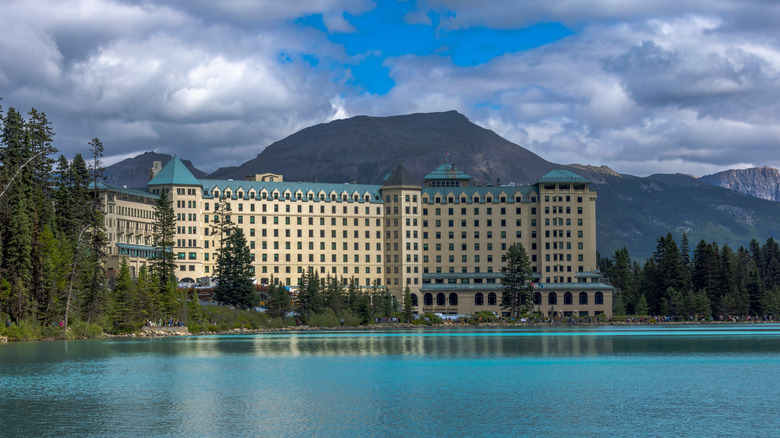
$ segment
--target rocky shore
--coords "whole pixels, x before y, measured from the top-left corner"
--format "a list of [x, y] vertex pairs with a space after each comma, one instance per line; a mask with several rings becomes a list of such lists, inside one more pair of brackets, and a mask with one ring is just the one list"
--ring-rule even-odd
[[426, 328], [523, 328], [597, 326], [634, 326], [657, 325], [721, 325], [774, 323], [776, 321], [742, 321], [738, 322], [704, 321], [678, 321], [644, 322], [632, 321], [582, 322], [572, 323], [555, 321], [554, 323], [546, 322], [511, 323], [499, 322], [473, 324], [451, 323], [434, 324], [430, 325], [398, 323], [387, 323], [366, 326], [332, 327], [303, 326], [253, 329], [245, 328], [236, 328], [231, 330], [190, 332], [186, 327], [143, 327], [141, 331], [136, 333], [116, 335], [106, 334], [105, 336], [110, 338], [121, 337], [159, 337], [182, 336], [211, 335], [254, 334], [273, 332], [301, 332], [334, 331], [363, 331]]

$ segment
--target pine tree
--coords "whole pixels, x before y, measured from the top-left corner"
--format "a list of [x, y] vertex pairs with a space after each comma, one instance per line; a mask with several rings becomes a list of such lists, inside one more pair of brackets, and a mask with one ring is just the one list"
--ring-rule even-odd
[[298, 302], [298, 306], [297, 311], [305, 321], [311, 313], [321, 313], [323, 309], [323, 298], [321, 293], [319, 276], [311, 266], [305, 275], [301, 279], [299, 283]]
[[271, 282], [268, 287], [269, 300], [267, 306], [268, 316], [282, 318], [292, 309], [292, 304], [290, 296], [285, 287], [278, 285], [276, 285]]
[[714, 246], [708, 244], [702, 239], [694, 251], [692, 271], [692, 281], [694, 290], [704, 290], [707, 294], [711, 301], [717, 296], [717, 288], [716, 283], [718, 262], [715, 253]]
[[533, 285], [530, 280], [532, 275], [528, 256], [522, 244], [513, 244], [508, 250], [506, 254], [507, 264], [501, 267], [503, 291], [501, 301], [501, 308], [510, 310], [510, 316], [514, 318], [519, 318], [520, 314], [527, 308], [529, 312], [532, 308], [532, 303]]
[[136, 289], [138, 298], [136, 312], [140, 320], [148, 319], [152, 321], [156, 320], [162, 317], [162, 313], [160, 308], [159, 283], [154, 275], [150, 274], [148, 266], [145, 262], [139, 270], [136, 282]]
[[3, 127], [0, 139], [0, 162], [2, 169], [0, 176], [0, 258], [0, 276], [7, 279], [11, 287], [11, 313], [17, 321], [27, 316], [30, 297], [30, 289], [34, 271], [32, 255], [33, 247], [34, 219], [35, 210], [31, 192], [33, 185], [33, 173], [28, 165], [33, 158], [29, 137], [23, 118], [14, 108], [9, 108], [6, 116], [2, 119]]
[[323, 295], [324, 307], [332, 309], [336, 315], [341, 315], [344, 307], [344, 293], [341, 284], [337, 278], [328, 276], [326, 279], [326, 287]]
[[88, 221], [87, 239], [89, 243], [88, 264], [87, 270], [88, 276], [83, 289], [82, 302], [82, 312], [84, 312], [85, 320], [89, 323], [96, 320], [101, 313], [106, 291], [105, 273], [103, 263], [107, 241], [105, 230], [103, 206], [99, 194], [99, 185], [102, 181], [103, 173], [102, 162], [103, 146], [98, 138], [93, 138], [89, 143], [93, 161], [90, 167], [92, 193]]
[[108, 312], [108, 320], [115, 333], [132, 332], [139, 324], [135, 311], [137, 304], [137, 290], [132, 281], [130, 271], [125, 258], [123, 257], [120, 263], [119, 272], [111, 296]]
[[[622, 306], [622, 312], [617, 314], [625, 314], [625, 310], [626, 303], [634, 302], [632, 286], [633, 285], [632, 272], [632, 262], [627, 248], [623, 247], [615, 252], [614, 257], [614, 263], [605, 271], [611, 283], [616, 289], [616, 296], [614, 300], [615, 306], [617, 306], [619, 302]], [[616, 308], [615, 313], [619, 309]]]
[[174, 256], [173, 249], [175, 243], [176, 217], [172, 205], [172, 201], [168, 200], [167, 191], [163, 190], [154, 205], [153, 241], [154, 251], [154, 255], [150, 261], [156, 276], [159, 288], [163, 288], [171, 279], [175, 279], [175, 272], [176, 264]]
[[414, 316], [413, 311], [413, 306], [411, 292], [409, 286], [407, 285], [404, 290], [403, 301], [403, 305], [402, 318], [404, 322], [411, 322]]
[[255, 291], [253, 283], [253, 275], [250, 251], [243, 233], [241, 229], [236, 228], [231, 231], [219, 249], [217, 256], [216, 274], [219, 279], [214, 297], [218, 302], [243, 308], [252, 308], [258, 305], [259, 299]]
[[649, 314], [649, 309], [647, 301], [644, 294], [641, 294], [638, 300], [636, 307], [636, 314], [644, 316]]

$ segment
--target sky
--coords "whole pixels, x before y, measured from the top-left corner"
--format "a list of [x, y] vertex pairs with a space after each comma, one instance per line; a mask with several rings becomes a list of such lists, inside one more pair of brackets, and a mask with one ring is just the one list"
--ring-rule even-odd
[[474, 122], [555, 163], [606, 165], [619, 172], [640, 176], [656, 173], [683, 173], [700, 176], [728, 169], [780, 165], [780, 4], [772, 0], [597, 0], [590, 1], [444, 0], [373, 1], [365, 0], [180, 0], [158, 1], [102, 0], [3, 0], [0, 18], [0, 105], [26, 113], [33, 107], [46, 113], [56, 134], [55, 145], [67, 157], [88, 153], [88, 140], [98, 136], [105, 147], [105, 165], [151, 150], [181, 156], [207, 172], [251, 160], [267, 146], [305, 127], [358, 115], [382, 116], [456, 110]]

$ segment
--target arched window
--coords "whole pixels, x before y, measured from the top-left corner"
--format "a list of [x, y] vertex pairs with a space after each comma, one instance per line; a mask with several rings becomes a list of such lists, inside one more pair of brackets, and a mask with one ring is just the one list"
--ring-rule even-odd
[[596, 292], [595, 295], [594, 301], [596, 305], [602, 305], [604, 304], [603, 299], [603, 293], [599, 291], [600, 292]]
[[557, 305], [557, 294], [554, 292], [550, 292], [548, 295], [548, 304], [551, 305]]
[[437, 306], [444, 306], [446, 301], [445, 296], [443, 293], [438, 293], [436, 297], [436, 302]]
[[565, 292], [564, 295], [564, 305], [572, 305], [573, 303], [573, 297], [571, 292]]
[[418, 307], [418, 298], [416, 294], [412, 293], [411, 296], [412, 306], [414, 307]]
[[457, 306], [458, 304], [458, 295], [455, 293], [450, 293], [449, 298], [449, 304], [452, 306]]
[[541, 295], [539, 292], [535, 292], [533, 298], [533, 304], [536, 305], [541, 305], [541, 301], [542, 301]]
[[491, 291], [488, 295], [488, 305], [495, 306], [497, 303], [497, 297], [496, 293], [492, 292]]
[[579, 295], [579, 304], [582, 305], [587, 305], [588, 303], [588, 296], [586, 292], [581, 292]]
[[433, 304], [433, 298], [431, 293], [426, 293], [424, 296], [424, 305], [427, 306], [432, 306]]
[[480, 306], [484, 305], [484, 298], [483, 294], [478, 292], [478, 293], [475, 294], [475, 300], [474, 298], [475, 304], [475, 306]]

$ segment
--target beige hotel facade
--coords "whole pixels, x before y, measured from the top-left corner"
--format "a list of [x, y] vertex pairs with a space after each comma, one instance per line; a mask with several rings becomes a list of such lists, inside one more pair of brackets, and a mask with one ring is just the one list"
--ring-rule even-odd
[[146, 191], [100, 185], [109, 240], [106, 264], [109, 274], [115, 273], [121, 258], [126, 259], [134, 275], [154, 252], [152, 233], [154, 201], [166, 190], [177, 218], [175, 252], [178, 266], [177, 277], [180, 282], [193, 282], [214, 275], [219, 239], [214, 234], [216, 221], [225, 219], [219, 208], [222, 201], [232, 223], [243, 231], [250, 247], [255, 277], [260, 284], [275, 281], [294, 288], [302, 274], [312, 267], [322, 277], [337, 277], [346, 282], [353, 278], [362, 288], [385, 287], [401, 301], [404, 288], [409, 285], [417, 313], [469, 314], [486, 309], [501, 315], [501, 271], [509, 245], [520, 242], [528, 253], [534, 273], [535, 308], [546, 315], [573, 316], [612, 316], [612, 286], [603, 283], [596, 264], [596, 195], [587, 179], [567, 170], [552, 170], [531, 185], [505, 186], [474, 186], [472, 178], [448, 163], [434, 170], [419, 183], [400, 166], [379, 185], [286, 182], [280, 174], [253, 175], [245, 180], [196, 179], [176, 156], [163, 167], [156, 162]]

